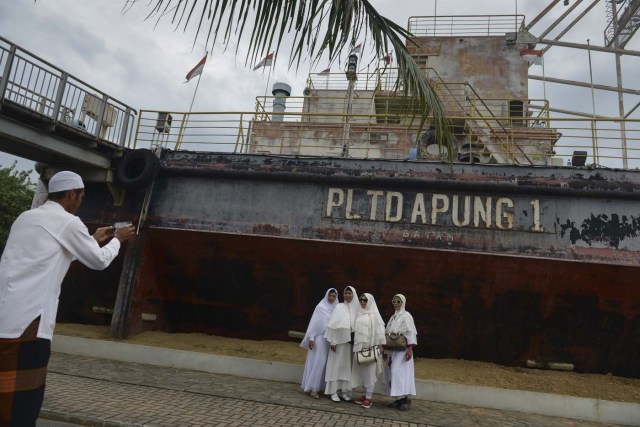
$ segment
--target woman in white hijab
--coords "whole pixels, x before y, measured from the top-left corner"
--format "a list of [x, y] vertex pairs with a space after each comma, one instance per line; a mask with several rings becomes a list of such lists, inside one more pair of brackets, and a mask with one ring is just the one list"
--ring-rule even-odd
[[397, 294], [392, 299], [392, 303], [395, 311], [388, 323], [386, 329], [386, 333], [402, 334], [406, 337], [407, 343], [407, 349], [397, 351], [385, 350], [386, 360], [382, 383], [382, 387], [384, 392], [396, 400], [388, 405], [403, 411], [408, 409], [409, 401], [408, 396], [416, 394], [414, 370], [413, 347], [417, 346], [417, 332], [413, 318], [410, 313], [405, 310], [406, 302], [405, 296], [401, 294]]
[[325, 394], [330, 395], [333, 402], [340, 402], [340, 398], [346, 401], [350, 401], [351, 397], [348, 393], [351, 389], [352, 351], [352, 334], [358, 309], [357, 294], [355, 288], [348, 286], [343, 291], [344, 302], [337, 305], [331, 316], [324, 336], [330, 344], [330, 349], [327, 362], [325, 381], [326, 380]]
[[312, 398], [319, 398], [318, 392], [324, 389], [325, 385], [325, 371], [329, 347], [328, 341], [324, 338], [324, 334], [331, 315], [338, 303], [336, 288], [330, 288], [326, 293], [323, 299], [317, 305], [313, 313], [304, 338], [301, 343], [300, 346], [308, 350], [302, 380], [302, 388], [304, 392], [309, 392]]
[[[353, 365], [351, 381], [352, 388], [362, 387], [364, 390], [364, 396], [354, 401], [364, 408], [369, 408], [372, 404], [373, 391], [378, 377], [382, 369], [382, 359], [379, 347], [385, 344], [385, 325], [379, 313], [374, 297], [370, 293], [365, 293], [359, 297], [360, 307], [355, 323], [355, 333], [353, 351]], [[364, 349], [373, 348], [377, 353], [377, 362], [365, 365], [362, 365], [357, 362], [357, 353]]]

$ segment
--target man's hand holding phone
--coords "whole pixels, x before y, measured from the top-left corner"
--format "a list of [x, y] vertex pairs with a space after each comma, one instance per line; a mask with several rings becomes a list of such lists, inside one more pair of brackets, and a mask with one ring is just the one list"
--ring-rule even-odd
[[118, 239], [122, 243], [123, 243], [130, 239], [135, 233], [135, 228], [131, 222], [116, 222], [113, 227], [114, 233], [114, 237]]

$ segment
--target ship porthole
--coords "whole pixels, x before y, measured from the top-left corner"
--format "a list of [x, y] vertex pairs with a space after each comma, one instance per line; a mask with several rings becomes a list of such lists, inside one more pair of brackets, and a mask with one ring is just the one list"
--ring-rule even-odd
[[145, 149], [136, 149], [124, 155], [120, 162], [116, 165], [115, 172], [115, 181], [121, 187], [127, 189], [132, 189], [146, 186], [153, 181], [159, 171], [160, 165], [159, 160], [151, 150]]

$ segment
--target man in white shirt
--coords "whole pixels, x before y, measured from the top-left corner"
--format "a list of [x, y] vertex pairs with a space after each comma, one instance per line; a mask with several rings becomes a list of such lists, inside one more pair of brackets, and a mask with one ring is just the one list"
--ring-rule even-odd
[[[129, 226], [113, 231], [111, 227], [98, 228], [93, 236], [89, 235], [87, 228], [75, 214], [82, 202], [84, 195], [84, 185], [80, 176], [70, 171], [63, 171], [56, 174], [50, 179], [48, 200], [40, 207], [22, 213], [13, 224], [0, 263], [0, 426], [34, 426], [41, 408], [45, 385], [46, 373], [62, 281], [72, 261], [78, 260], [89, 268], [101, 270], [107, 267], [118, 254], [121, 244], [134, 236], [134, 226]], [[111, 238], [107, 245], [99, 246]]]

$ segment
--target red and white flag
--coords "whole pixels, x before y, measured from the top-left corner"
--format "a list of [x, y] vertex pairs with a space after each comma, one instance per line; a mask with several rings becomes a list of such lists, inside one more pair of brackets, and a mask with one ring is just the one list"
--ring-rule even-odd
[[330, 74], [330, 68], [328, 68], [324, 70], [318, 73], [321, 75], [326, 75]]
[[362, 44], [360, 43], [351, 50], [350, 54], [359, 54], [361, 52], [361, 48]]
[[383, 60], [387, 65], [392, 63], [393, 60], [392, 55], [390, 52], [389, 54], [383, 57]]
[[523, 49], [519, 52], [522, 59], [536, 65], [542, 65], [543, 61], [542, 57], [543, 53], [543, 50]]
[[256, 70], [262, 67], [270, 66], [272, 65], [274, 53], [273, 52], [269, 54], [258, 63], [252, 70]]
[[187, 73], [186, 78], [186, 83], [190, 81], [193, 78], [200, 75], [202, 73], [206, 60], [208, 53], [209, 52], [207, 52], [196, 66]]

